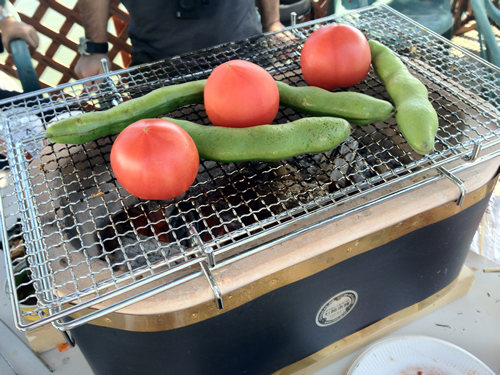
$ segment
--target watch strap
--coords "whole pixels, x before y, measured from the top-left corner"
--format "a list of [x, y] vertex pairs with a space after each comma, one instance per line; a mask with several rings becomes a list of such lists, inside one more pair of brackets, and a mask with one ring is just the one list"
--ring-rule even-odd
[[99, 54], [104, 54], [108, 52], [108, 43], [96, 43], [84, 37], [82, 37], [81, 39], [80, 37], [79, 51], [82, 55]]

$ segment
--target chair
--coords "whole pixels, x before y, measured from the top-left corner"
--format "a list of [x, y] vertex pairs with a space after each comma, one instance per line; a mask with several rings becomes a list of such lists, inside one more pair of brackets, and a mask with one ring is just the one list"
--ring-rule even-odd
[[334, 0], [330, 2], [329, 14], [341, 14], [347, 11], [361, 7], [381, 3], [386, 4], [417, 22], [439, 34], [451, 39], [453, 28], [453, 16], [451, 10], [450, 0]]
[[[21, 39], [16, 39], [11, 41], [9, 47], [17, 70], [17, 74], [22, 86], [24, 92], [29, 92], [39, 90], [40, 86], [39, 80], [31, 61], [31, 55], [27, 43]], [[0, 6], [5, 7], [12, 16], [18, 20], [19, 18], [16, 11], [9, 1], [0, 0]]]
[[469, 0], [476, 23], [476, 28], [478, 33], [480, 45], [480, 52], [482, 57], [500, 68], [500, 48], [493, 31], [490, 19], [499, 26], [500, 24], [500, 10], [495, 7], [490, 0]]

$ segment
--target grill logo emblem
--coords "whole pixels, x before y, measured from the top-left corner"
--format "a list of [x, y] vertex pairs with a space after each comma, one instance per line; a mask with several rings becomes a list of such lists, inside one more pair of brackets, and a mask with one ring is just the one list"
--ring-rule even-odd
[[321, 327], [325, 327], [333, 324], [339, 321], [349, 314], [356, 305], [358, 298], [357, 292], [350, 290], [345, 291], [341, 292], [331, 298], [325, 303], [322, 306], [319, 310], [316, 316], [316, 324]]

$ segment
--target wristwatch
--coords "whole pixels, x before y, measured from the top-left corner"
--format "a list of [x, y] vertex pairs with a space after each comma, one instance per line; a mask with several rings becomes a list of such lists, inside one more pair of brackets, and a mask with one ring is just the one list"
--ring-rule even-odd
[[3, 6], [2, 9], [0, 12], [0, 21], [1, 21], [9, 17], [10, 17], [10, 15], [7, 10]]
[[81, 37], [80, 40], [78, 48], [79, 53], [86, 56], [99, 53], [100, 54], [104, 54], [108, 52], [108, 43], [97, 43], [93, 42], [87, 38], [85, 37]]

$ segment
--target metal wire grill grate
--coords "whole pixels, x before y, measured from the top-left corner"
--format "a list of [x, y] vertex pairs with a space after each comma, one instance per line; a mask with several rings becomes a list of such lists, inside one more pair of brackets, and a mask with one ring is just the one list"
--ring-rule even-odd
[[[18, 327], [29, 330], [50, 321], [64, 329], [83, 323], [97, 316], [91, 314], [78, 318], [69, 325], [60, 319], [98, 303], [129, 294], [120, 301], [98, 311], [102, 315], [139, 300], [154, 291], [146, 289], [154, 281], [165, 280], [163, 288], [193, 277], [210, 268], [229, 264], [234, 258], [250, 255], [257, 246], [315, 222], [315, 215], [332, 209], [344, 214], [340, 205], [469, 155], [476, 144], [485, 149], [499, 143], [498, 88], [499, 70], [424, 29], [386, 7], [376, 7], [301, 25], [282, 32], [219, 46], [162, 62], [128, 69], [104, 76], [97, 82], [81, 82], [19, 97], [14, 102], [3, 102], [3, 132], [12, 183], [2, 194], [3, 240], [11, 283], [15, 292], [13, 298]], [[413, 153], [400, 134], [394, 120], [354, 128], [352, 136], [338, 148], [327, 153], [301, 156], [281, 162], [218, 163], [203, 160], [196, 181], [184, 196], [170, 201], [143, 201], [130, 196], [115, 180], [109, 165], [109, 154], [114, 137], [104, 137], [80, 146], [46, 144], [42, 131], [54, 119], [79, 112], [104, 109], [162, 86], [207, 77], [212, 69], [224, 61], [237, 58], [251, 60], [269, 71], [275, 79], [294, 85], [304, 85], [299, 66], [300, 49], [305, 39], [316, 27], [335, 21], [353, 24], [371, 38], [381, 41], [398, 53], [415, 76], [424, 82], [439, 116], [440, 127], [435, 153], [423, 157]], [[384, 87], [372, 70], [366, 80], [351, 89], [388, 100]], [[208, 120], [202, 105], [190, 105], [168, 115], [208, 125]], [[276, 123], [291, 121], [303, 116], [291, 109], [281, 107]], [[11, 225], [17, 214], [20, 222]]]

